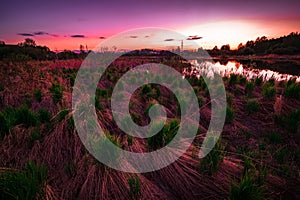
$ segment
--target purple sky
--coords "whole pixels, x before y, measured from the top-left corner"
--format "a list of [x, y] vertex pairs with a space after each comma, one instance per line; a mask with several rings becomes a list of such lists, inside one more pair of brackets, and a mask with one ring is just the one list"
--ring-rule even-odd
[[[287, 34], [292, 31], [300, 31], [300, 1], [291, 0], [269, 1], [257, 0], [244, 2], [240, 0], [219, 1], [215, 0], [202, 1], [190, 0], [179, 1], [175, 0], [171, 1], [154, 0], [146, 2], [141, 0], [113, 1], [90, 1], [86, 0], [58, 1], [36, 1], [10, 0], [1, 2], [0, 13], [0, 40], [4, 40], [7, 43], [16, 43], [21, 41], [28, 37], [32, 37], [39, 44], [48, 46], [52, 49], [78, 49], [79, 44], [86, 44], [92, 47], [101, 41], [100, 37], [108, 37], [119, 32], [134, 28], [151, 27], [160, 27], [173, 29], [185, 34], [199, 35], [205, 37], [211, 35], [208, 29], [215, 29], [211, 26], [222, 26], [222, 30], [228, 23], [228, 28], [232, 30], [232, 26], [238, 29], [237, 32], [245, 37], [234, 37], [238, 39], [244, 40], [248, 37], [256, 37], [262, 34], [269, 36], [279, 36], [282, 34]], [[244, 41], [226, 41], [221, 30], [216, 29], [220, 35], [214, 33], [214, 37], [207, 41], [206, 46], [212, 46], [214, 42], [218, 44], [222, 42], [236, 45], [237, 42], [246, 42]], [[245, 31], [241, 29], [250, 29]]]

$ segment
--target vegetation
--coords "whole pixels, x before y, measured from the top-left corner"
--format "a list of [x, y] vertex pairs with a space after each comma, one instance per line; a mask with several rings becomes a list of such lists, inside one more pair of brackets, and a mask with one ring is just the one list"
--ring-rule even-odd
[[258, 101], [254, 100], [248, 100], [246, 105], [246, 109], [248, 113], [254, 113], [259, 111], [260, 109], [260, 105]]
[[139, 177], [137, 176], [130, 176], [132, 177], [128, 178], [128, 183], [130, 191], [130, 195], [131, 199], [136, 200], [140, 198], [141, 194], [141, 181]]
[[255, 177], [251, 174], [247, 173], [246, 174], [242, 179], [239, 184], [235, 183], [234, 182], [231, 186], [230, 193], [230, 200], [256, 200], [263, 199], [263, 187], [256, 183]]
[[4, 171], [0, 171], [0, 199], [8, 199], [6, 200], [15, 199], [22, 199], [26, 200], [39, 199], [45, 199], [46, 191], [47, 169], [44, 165], [36, 164], [30, 160], [25, 166], [24, 170], [20, 170], [8, 169]]
[[50, 89], [50, 91], [52, 95], [53, 103], [55, 104], [57, 103], [62, 99], [63, 95], [63, 91], [61, 86], [59, 86], [61, 85], [57, 83], [53, 83]]
[[235, 117], [235, 113], [234, 109], [229, 106], [227, 106], [226, 113], [226, 122], [228, 123], [232, 122]]
[[276, 88], [270, 83], [266, 83], [263, 85], [262, 94], [263, 96], [267, 98], [271, 98], [275, 97], [276, 93]]
[[[221, 140], [218, 140], [215, 145], [213, 149], [202, 159], [200, 161], [200, 168], [199, 168], [201, 172], [211, 175], [215, 172], [217, 172], [219, 167], [220, 162], [223, 160], [224, 152], [225, 147], [221, 144]], [[208, 138], [214, 140], [213, 136], [212, 138]], [[210, 143], [210, 141], [207, 142]]]

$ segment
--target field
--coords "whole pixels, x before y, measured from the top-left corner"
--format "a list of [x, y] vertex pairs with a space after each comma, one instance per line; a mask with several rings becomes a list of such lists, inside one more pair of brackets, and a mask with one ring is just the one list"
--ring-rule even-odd
[[[202, 78], [185, 77], [193, 87], [199, 102], [200, 121], [196, 138], [189, 150], [174, 163], [158, 171], [140, 174], [130, 174], [114, 170], [97, 161], [85, 148], [77, 134], [72, 117], [72, 88], [82, 59], [73, 60], [33, 61], [16, 63], [2, 62], [0, 66], [0, 199], [16, 199], [20, 197], [27, 199], [37, 198], [44, 199], [300, 199], [300, 134], [300, 84], [293, 81], [277, 82], [274, 78], [264, 83], [260, 77], [252, 80], [233, 74], [229, 77], [223, 77], [227, 99], [226, 120], [222, 135], [214, 149], [203, 160], [197, 157], [199, 149], [209, 125], [211, 112], [210, 97], [205, 83]], [[153, 151], [166, 145], [174, 136], [178, 128], [180, 111], [176, 99], [168, 89], [154, 84], [144, 86], [136, 91], [131, 99], [130, 112], [133, 119], [137, 124], [144, 125], [148, 124], [150, 119], [147, 112], [152, 104], [160, 103], [166, 107], [168, 120], [163, 130], [157, 135], [148, 139], [138, 139], [127, 135], [117, 128], [112, 118], [110, 107], [110, 96], [115, 83], [128, 69], [145, 61], [132, 57], [123, 57], [112, 64], [98, 84], [96, 94], [95, 105], [100, 125], [107, 130], [106, 135], [119, 147], [128, 151], [139, 152]], [[172, 66], [180, 71], [189, 64], [176, 62], [171, 58], [150, 57], [151, 61], [163, 63]]]

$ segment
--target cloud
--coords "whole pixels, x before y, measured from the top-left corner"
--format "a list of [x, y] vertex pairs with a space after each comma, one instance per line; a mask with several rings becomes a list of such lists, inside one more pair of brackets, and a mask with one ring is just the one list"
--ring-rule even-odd
[[146, 35], [145, 38], [149, 38], [151, 36]]
[[59, 35], [55, 34], [49, 34], [50, 36], [55, 37], [59, 37]]
[[186, 39], [189, 40], [196, 40], [204, 38], [196, 35], [194, 36], [190, 36]]
[[131, 38], [138, 38], [138, 36], [128, 36]]
[[163, 41], [174, 41], [174, 39], [166, 39]]
[[99, 39], [107, 39], [103, 36], [100, 36]]
[[76, 38], [85, 38], [85, 36], [84, 35], [76, 34], [77, 35], [72, 35], [69, 37]]
[[29, 33], [19, 33], [16, 35], [27, 36], [35, 36], [33, 34]]
[[49, 35], [49, 33], [42, 31], [37, 31], [39, 32], [35, 32], [32, 34], [37, 35]]

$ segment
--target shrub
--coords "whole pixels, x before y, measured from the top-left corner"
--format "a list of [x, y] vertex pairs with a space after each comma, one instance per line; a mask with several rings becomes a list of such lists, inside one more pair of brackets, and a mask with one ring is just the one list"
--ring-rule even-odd
[[56, 104], [58, 102], [62, 99], [63, 95], [63, 91], [61, 86], [57, 83], [53, 83], [51, 89], [50, 87], [50, 92], [52, 95], [53, 102]]
[[254, 83], [250, 81], [246, 83], [245, 88], [245, 92], [247, 96], [251, 96], [254, 89]]
[[226, 113], [226, 122], [228, 123], [232, 122], [235, 116], [235, 112], [234, 109], [229, 106], [227, 106]]
[[248, 102], [247, 100], [246, 109], [249, 113], [251, 113], [258, 112], [260, 109], [260, 105], [258, 101], [254, 100], [249, 100]]
[[270, 98], [275, 97], [276, 93], [276, 88], [270, 84], [269, 83], [265, 83], [262, 90], [262, 95], [265, 97]]
[[128, 183], [130, 191], [129, 190], [130, 196], [131, 199], [135, 199], [135, 200], [140, 198], [141, 194], [141, 181], [139, 177], [137, 176], [133, 176], [128, 179]]
[[239, 184], [235, 183], [232, 184], [230, 190], [230, 200], [256, 200], [263, 199], [263, 187], [256, 183], [255, 178], [254, 176], [249, 174], [250, 173], [246, 173], [244, 177], [242, 179]]
[[[225, 147], [222, 145], [221, 144], [221, 140], [219, 139], [212, 150], [200, 161], [200, 169], [203, 173], [207, 173], [210, 175], [218, 171], [220, 161], [222, 161]], [[216, 138], [212, 137], [208, 139], [214, 140]], [[207, 141], [209, 147], [209, 143], [213, 141]]]
[[28, 162], [25, 167], [25, 169], [21, 171], [17, 170], [8, 170], [0, 172], [0, 199], [22, 199], [26, 200], [39, 199], [46, 199], [46, 188], [47, 168], [43, 166], [38, 164], [34, 164], [33, 162]]
[[34, 92], [34, 96], [37, 101], [40, 102], [42, 101], [42, 93], [40, 89], [36, 89]]

